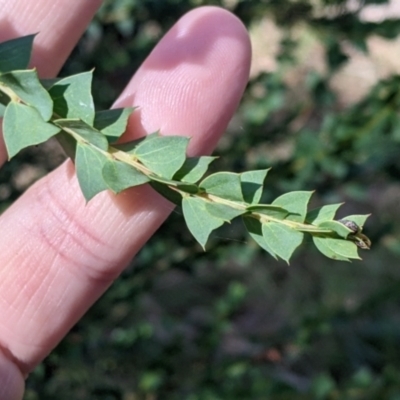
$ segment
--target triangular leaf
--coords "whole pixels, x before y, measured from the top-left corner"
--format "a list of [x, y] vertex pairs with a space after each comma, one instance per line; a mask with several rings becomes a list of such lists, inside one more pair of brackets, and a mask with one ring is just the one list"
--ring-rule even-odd
[[149, 177], [152, 181], [156, 181], [165, 185], [172, 186], [177, 188], [181, 191], [183, 191], [190, 194], [194, 194], [198, 193], [198, 189], [197, 185], [184, 182], [177, 181], [170, 179], [163, 178], [155, 175], [150, 175]]
[[351, 215], [341, 218], [342, 219], [352, 221], [356, 223], [361, 229], [363, 228], [367, 219], [370, 215], [371, 214], [367, 214], [365, 215]]
[[148, 177], [130, 165], [116, 160], [107, 160], [104, 165], [102, 171], [103, 178], [108, 186], [114, 193], [118, 193], [128, 188], [140, 185], [150, 181]]
[[68, 157], [72, 160], [74, 160], [76, 155], [76, 151], [77, 143], [71, 135], [66, 133], [65, 131], [61, 130], [55, 137]]
[[281, 207], [289, 211], [289, 215], [287, 219], [298, 222], [304, 222], [307, 210], [308, 203], [313, 192], [309, 191], [294, 191], [282, 195], [273, 201], [271, 205], [276, 205]]
[[177, 172], [174, 176], [174, 179], [177, 180], [186, 182], [190, 183], [194, 183], [201, 179], [207, 170], [210, 163], [218, 157], [202, 156], [203, 157], [191, 157], [186, 159], [183, 165]]
[[223, 225], [224, 221], [223, 219], [215, 217], [208, 212], [206, 208], [206, 201], [198, 198], [190, 197], [185, 197], [182, 201], [182, 207], [184, 218], [189, 230], [195, 238], [204, 249], [209, 236], [212, 231]]
[[8, 72], [14, 70], [22, 70], [27, 68], [30, 60], [32, 50], [33, 42], [35, 35], [29, 35], [10, 40], [0, 43], [0, 73]]
[[171, 179], [182, 166], [186, 158], [186, 149], [190, 138], [177, 136], [150, 136], [152, 137], [147, 137], [136, 146], [133, 153], [143, 164], [156, 174], [167, 179]]
[[206, 208], [209, 213], [214, 216], [222, 219], [226, 222], [230, 222], [233, 219], [245, 213], [247, 211], [244, 209], [240, 210], [240, 209], [233, 208], [227, 205], [223, 204], [207, 202], [206, 204]]
[[270, 216], [271, 217], [278, 219], [285, 219], [289, 212], [285, 209], [281, 207], [267, 204], [255, 204], [250, 206], [249, 207], [248, 205], [247, 210], [251, 212], [255, 212]]
[[84, 121], [78, 120], [60, 119], [54, 121], [55, 124], [64, 130], [68, 133], [72, 134], [75, 138], [75, 140], [83, 140], [95, 146], [104, 151], [108, 151], [108, 142], [105, 136], [99, 131], [87, 124]]
[[173, 203], [177, 205], [181, 205], [182, 197], [180, 193], [171, 189], [167, 186], [164, 184], [160, 183], [156, 181], [151, 181], [150, 184], [153, 188], [155, 190], [168, 200]]
[[124, 108], [122, 109], [114, 109], [96, 112], [94, 122], [94, 127], [105, 135], [110, 143], [117, 141], [122, 135], [125, 132], [129, 117], [134, 110], [134, 108]]
[[337, 221], [324, 221], [317, 225], [324, 229], [328, 229], [333, 231], [337, 233], [340, 237], [345, 239], [349, 236], [348, 235], [352, 233], [351, 229], [350, 229], [343, 224]]
[[323, 254], [329, 258], [336, 260], [345, 261], [350, 261], [350, 259], [360, 259], [357, 252], [357, 246], [353, 242], [342, 239], [313, 236], [313, 241], [318, 250]]
[[236, 201], [243, 203], [244, 202], [241, 185], [240, 175], [235, 173], [225, 172], [219, 172], [209, 176], [202, 181], [199, 186], [207, 193], [217, 196], [219, 196], [229, 200]]
[[266, 241], [273, 251], [280, 257], [287, 262], [289, 262], [289, 260], [295, 250], [302, 242], [304, 235], [302, 232], [300, 232], [280, 223], [270, 222], [262, 224], [262, 228], [263, 236]]
[[24, 71], [15, 71], [0, 75], [0, 90], [2, 85], [12, 90], [25, 104], [29, 105], [37, 110], [45, 121], [48, 121], [52, 115], [53, 109], [53, 102], [49, 94], [41, 84], [38, 78], [36, 70], [26, 70]]
[[248, 231], [249, 235], [253, 238], [258, 245], [266, 251], [274, 258], [277, 260], [277, 256], [263, 236], [262, 229], [262, 225], [259, 220], [247, 216], [243, 216], [242, 220], [243, 220], [245, 226]]
[[44, 122], [37, 110], [24, 104], [11, 102], [6, 109], [3, 122], [3, 128], [4, 138], [9, 158], [11, 158], [24, 148], [44, 142], [56, 134], [61, 130], [58, 127], [50, 123]]
[[335, 218], [336, 213], [338, 209], [343, 203], [336, 203], [338, 204], [325, 205], [321, 207], [311, 210], [308, 212], [305, 219], [307, 223], [313, 224], [317, 224], [323, 221], [332, 220]]
[[250, 204], [256, 204], [260, 201], [263, 191], [263, 185], [269, 169], [264, 170], [257, 170], [245, 172], [240, 174], [240, 176], [242, 191], [244, 201]]
[[54, 102], [54, 113], [58, 115], [62, 119], [80, 119], [90, 125], [93, 124], [95, 112], [94, 111], [94, 105], [91, 92], [92, 72], [85, 72], [79, 74], [67, 77], [57, 81], [49, 90], [49, 92]]
[[135, 151], [138, 145], [143, 142], [146, 141], [152, 140], [153, 138], [158, 137], [160, 136], [158, 132], [154, 132], [156, 133], [149, 134], [138, 139], [133, 140], [128, 142], [122, 143], [121, 144], [117, 143], [113, 144], [112, 147], [116, 149], [124, 152], [131, 155], [135, 155]]
[[85, 199], [88, 201], [101, 191], [108, 189], [108, 186], [102, 176], [102, 171], [105, 163], [109, 161], [108, 157], [107, 157], [91, 146], [83, 143], [78, 143], [76, 148], [75, 167], [78, 180]]

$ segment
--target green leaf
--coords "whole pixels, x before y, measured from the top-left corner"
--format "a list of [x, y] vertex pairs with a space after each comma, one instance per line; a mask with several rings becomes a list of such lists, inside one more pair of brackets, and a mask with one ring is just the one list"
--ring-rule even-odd
[[209, 213], [214, 216], [222, 219], [226, 222], [230, 222], [233, 219], [245, 213], [247, 211], [234, 208], [224, 204], [214, 203], [210, 202], [206, 202], [206, 208]]
[[324, 229], [328, 229], [331, 230], [335, 232], [341, 237], [345, 239], [349, 236], [348, 235], [352, 233], [352, 231], [344, 225], [341, 223], [337, 221], [324, 221], [320, 223], [319, 222], [318, 226]]
[[290, 213], [287, 219], [298, 222], [304, 222], [306, 216], [308, 203], [313, 193], [312, 191], [295, 191], [284, 194], [280, 196], [272, 202], [272, 206], [273, 205], [279, 206], [285, 209]]
[[72, 136], [66, 133], [65, 131], [61, 130], [55, 137], [68, 157], [72, 160], [74, 160], [76, 155], [76, 151], [77, 143]]
[[114, 109], [97, 112], [95, 114], [94, 123], [94, 127], [105, 135], [110, 143], [117, 141], [122, 135], [125, 131], [127, 126], [129, 116], [131, 115], [135, 108], [122, 108], [120, 109]]
[[53, 110], [53, 102], [49, 94], [41, 84], [38, 78], [36, 70], [26, 70], [24, 71], [15, 71], [0, 75], [0, 91], [2, 86], [4, 86], [12, 90], [25, 104], [29, 105], [37, 110], [45, 121], [47, 121], [51, 118]]
[[237, 201], [242, 203], [244, 202], [241, 185], [240, 175], [235, 173], [227, 172], [219, 172], [209, 176], [202, 181], [199, 186], [207, 193], [224, 198], [228, 200]]
[[350, 261], [350, 259], [360, 259], [357, 252], [357, 246], [353, 242], [342, 239], [336, 238], [332, 238], [313, 236], [313, 241], [318, 250], [323, 254], [329, 258], [336, 260], [345, 261]]
[[156, 181], [165, 185], [172, 186], [176, 187], [176, 188], [189, 194], [196, 194], [198, 193], [198, 189], [197, 185], [178, 181], [173, 180], [164, 178], [154, 175], [150, 175], [149, 177], [152, 181]]
[[282, 220], [286, 218], [286, 217], [289, 213], [287, 210], [281, 207], [267, 204], [253, 204], [255, 205], [248, 206], [247, 209], [250, 212], [255, 212], [270, 216], [271, 217]]
[[186, 158], [186, 149], [190, 138], [177, 136], [153, 136], [148, 136], [135, 147], [133, 153], [146, 167], [156, 174], [164, 178], [171, 179], [182, 166]]
[[108, 142], [105, 136], [99, 131], [87, 124], [83, 121], [79, 120], [60, 119], [54, 121], [55, 124], [64, 130], [68, 133], [73, 135], [77, 141], [84, 141], [93, 145], [104, 151], [108, 151]]
[[22, 70], [27, 68], [30, 60], [32, 50], [33, 42], [35, 35], [29, 35], [10, 40], [0, 43], [0, 73], [8, 72], [14, 70]]
[[262, 231], [264, 239], [275, 253], [284, 260], [289, 263], [289, 260], [295, 250], [302, 242], [304, 235], [304, 233], [295, 230], [280, 223], [270, 222], [262, 224]]
[[195, 157], [187, 158], [181, 168], [177, 172], [174, 176], [174, 179], [177, 180], [186, 182], [190, 183], [194, 183], [201, 179], [207, 170], [210, 163], [218, 157], [202, 156], [203, 157]]
[[160, 183], [156, 181], [151, 181], [150, 184], [153, 188], [155, 190], [168, 200], [173, 203], [177, 205], [181, 205], [182, 197], [180, 193], [173, 190], [164, 184]]
[[321, 207], [311, 210], [308, 212], [305, 219], [307, 223], [314, 224], [314, 225], [318, 224], [323, 221], [332, 220], [335, 218], [336, 213], [338, 209], [343, 203], [336, 203], [338, 204], [325, 205]]
[[8, 156], [11, 158], [24, 148], [33, 145], [39, 144], [47, 140], [58, 133], [61, 129], [50, 123], [44, 122], [37, 110], [24, 104], [11, 102], [7, 107], [5, 113], [3, 123], [4, 140], [6, 145]]
[[118, 193], [128, 188], [136, 186], [141, 185], [150, 181], [148, 177], [130, 165], [116, 160], [107, 160], [104, 165], [102, 171], [103, 178], [108, 186], [114, 193]]
[[86, 72], [60, 79], [48, 90], [54, 102], [54, 112], [62, 119], [80, 119], [90, 125], [93, 124], [95, 113], [93, 100], [91, 92], [92, 72]]
[[185, 197], [182, 201], [182, 208], [184, 217], [189, 230], [204, 249], [209, 236], [212, 231], [223, 225], [224, 221], [223, 219], [215, 217], [209, 213], [206, 207], [206, 201], [198, 198], [190, 197]]
[[268, 252], [271, 256], [277, 260], [277, 256], [270, 246], [267, 240], [263, 236], [262, 229], [262, 225], [259, 220], [247, 216], [243, 216], [242, 219], [247, 230], [249, 234], [261, 248]]
[[244, 201], [251, 204], [256, 204], [260, 201], [263, 191], [263, 187], [265, 179], [269, 170], [270, 169], [264, 170], [257, 170], [245, 172], [240, 174], [240, 176], [242, 191]]
[[91, 146], [83, 143], [78, 142], [76, 150], [75, 167], [78, 180], [85, 199], [88, 201], [101, 191], [108, 189], [108, 185], [103, 178], [102, 173], [103, 167], [110, 159]]
[[367, 214], [365, 215], [351, 215], [341, 218], [342, 219], [349, 220], [354, 222], [362, 229], [364, 226], [367, 219], [370, 215], [371, 214]]
[[161, 137], [158, 131], [157, 131], [147, 135], [131, 141], [119, 144], [120, 143], [116, 143], [111, 146], [126, 153], [135, 156], [135, 151], [139, 144], [146, 141], [147, 142], [151, 141], [151, 140], [156, 138]]

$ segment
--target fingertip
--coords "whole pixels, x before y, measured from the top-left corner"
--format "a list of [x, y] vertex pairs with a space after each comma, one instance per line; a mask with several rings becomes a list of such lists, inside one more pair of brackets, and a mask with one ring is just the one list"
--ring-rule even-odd
[[189, 150], [190, 154], [202, 154], [210, 152], [223, 132], [236, 109], [248, 80], [251, 56], [250, 39], [242, 22], [230, 12], [221, 8], [208, 6], [195, 9], [180, 19], [164, 37], [142, 65], [117, 102], [118, 106], [139, 106], [140, 110], [131, 121], [129, 135], [141, 135], [158, 130], [164, 135], [173, 134], [183, 135], [192, 137]]
[[218, 55], [221, 57], [229, 55], [233, 61], [238, 60], [246, 60], [249, 68], [249, 61], [251, 54], [251, 49], [249, 36], [243, 23], [233, 14], [225, 9], [213, 6], [206, 6], [194, 9], [183, 16], [171, 29], [164, 37], [156, 48], [143, 64], [144, 68], [157, 68], [161, 67], [165, 69], [171, 68], [182, 63], [190, 63], [204, 65], [204, 61], [218, 61], [213, 58]]

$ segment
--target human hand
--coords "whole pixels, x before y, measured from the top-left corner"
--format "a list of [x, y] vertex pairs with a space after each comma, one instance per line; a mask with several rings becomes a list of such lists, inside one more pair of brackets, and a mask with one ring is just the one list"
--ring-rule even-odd
[[[24, 388], [24, 378], [50, 352], [77, 321], [118, 276], [127, 264], [165, 219], [172, 209], [170, 204], [147, 186], [132, 188], [117, 196], [107, 192], [101, 193], [86, 205], [75, 176], [73, 164], [68, 160], [56, 170], [35, 184], [0, 217], [1, 234], [0, 251], [0, 400], [22, 399]], [[131, 118], [125, 137], [131, 139], [159, 129], [163, 135], [173, 134], [190, 135], [189, 156], [207, 154], [213, 149], [237, 106], [247, 81], [250, 61], [250, 46], [247, 34], [240, 21], [224, 10], [212, 7], [195, 9], [181, 19], [161, 41], [132, 79], [114, 106], [121, 107], [140, 106]], [[38, 0], [34, 2], [15, 0], [2, 3], [3, 22], [0, 31], [0, 41], [37, 32], [32, 62], [42, 77], [54, 77], [83, 32], [101, 2], [97, 0]], [[0, 165], [7, 159], [4, 145], [0, 140]]]

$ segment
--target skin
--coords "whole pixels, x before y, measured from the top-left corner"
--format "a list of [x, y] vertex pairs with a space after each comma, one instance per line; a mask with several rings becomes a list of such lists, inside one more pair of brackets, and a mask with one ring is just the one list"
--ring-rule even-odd
[[[131, 189], [117, 196], [104, 191], [86, 205], [78, 186], [72, 162], [67, 161], [57, 169], [34, 185], [0, 217], [1, 234], [0, 251], [0, 400], [22, 399], [24, 389], [24, 380], [32, 369], [45, 358], [89, 308], [114, 281], [132, 258], [162, 223], [173, 207], [147, 186]], [[129, 123], [125, 138], [130, 139], [160, 129], [162, 134], [188, 135], [192, 137], [189, 148], [190, 156], [210, 153], [225, 129], [239, 102], [248, 78], [251, 53], [248, 35], [243, 25], [236, 17], [224, 10], [213, 7], [203, 7], [192, 11], [182, 18], [159, 43], [132, 79], [116, 102], [115, 107], [139, 106]], [[43, 78], [55, 76], [90, 21], [101, 2], [97, 0], [38, 0], [30, 2], [23, 0], [0, 0], [2, 22], [0, 30], [0, 41], [38, 31], [32, 62]], [[4, 145], [0, 140], [0, 164], [6, 161]]]

